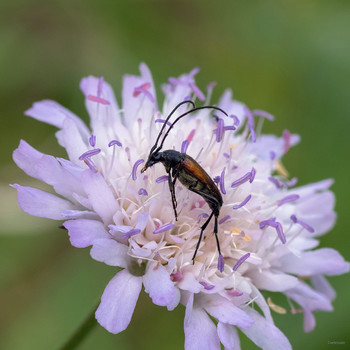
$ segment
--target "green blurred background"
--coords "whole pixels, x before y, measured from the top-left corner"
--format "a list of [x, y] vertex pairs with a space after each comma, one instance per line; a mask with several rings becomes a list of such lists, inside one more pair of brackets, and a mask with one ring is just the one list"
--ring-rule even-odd
[[[1, 1], [0, 10], [0, 94], [1, 101], [0, 242], [0, 349], [56, 349], [66, 340], [96, 304], [105, 286], [115, 273], [114, 269], [92, 260], [87, 249], [77, 249], [70, 246], [66, 232], [58, 229], [59, 223], [45, 219], [33, 218], [21, 212], [17, 205], [15, 190], [9, 187], [9, 183], [36, 185], [14, 165], [11, 155], [21, 138], [45, 153], [61, 156], [66, 155], [55, 141], [54, 128], [26, 117], [22, 114], [33, 102], [47, 98], [57, 101], [87, 120], [87, 115], [79, 85], [80, 79], [88, 74], [101, 75], [114, 86], [116, 96], [120, 97], [122, 76], [126, 73], [138, 74], [138, 65], [142, 60], [148, 64], [158, 87], [170, 76], [177, 76], [198, 66], [202, 69], [196, 80], [202, 89], [211, 81], [217, 81], [213, 102], [217, 99], [226, 87], [233, 87], [236, 98], [255, 108], [265, 109], [277, 117], [274, 123], [265, 125], [265, 131], [280, 134], [285, 127], [301, 135], [302, 143], [286, 155], [284, 163], [292, 176], [298, 176], [300, 185], [330, 177], [336, 179], [333, 188], [337, 198], [338, 221], [334, 230], [322, 238], [321, 245], [335, 247], [349, 260], [349, 167], [350, 95], [349, 91], [350, 69], [350, 4], [349, 0], [269, 1], [91, 1], [35, 1]], [[139, 301], [129, 328], [119, 335], [112, 335], [98, 326], [82, 345], [80, 349], [182, 349], [184, 340], [183, 327], [184, 307], [178, 307], [173, 313], [153, 305], [144, 293]], [[295, 349], [325, 349], [333, 347], [327, 341], [345, 341], [348, 349], [350, 342], [348, 321], [350, 280], [348, 275], [330, 279], [338, 294], [334, 313], [316, 313], [317, 329], [310, 334], [303, 334], [301, 315], [274, 316], [276, 322], [289, 338]], [[255, 345], [242, 336], [242, 349], [256, 349]], [[274, 296], [274, 301], [286, 307], [285, 300]]]

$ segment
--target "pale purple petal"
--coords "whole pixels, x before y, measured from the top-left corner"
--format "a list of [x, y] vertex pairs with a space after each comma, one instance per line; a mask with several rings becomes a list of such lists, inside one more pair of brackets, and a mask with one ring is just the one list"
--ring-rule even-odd
[[35, 149], [31, 146], [25, 141], [21, 140], [19, 145], [17, 149], [13, 153], [13, 159], [19, 168], [21, 168], [24, 172], [30, 176], [35, 178], [39, 178], [36, 170], [35, 163], [40, 160], [43, 154]]
[[116, 241], [110, 238], [103, 239], [95, 239], [93, 242], [93, 246], [90, 252], [92, 258], [98, 261], [103, 262], [111, 266], [117, 266], [125, 268], [127, 267], [129, 259], [128, 252], [128, 248], [127, 246]]
[[185, 350], [197, 350], [201, 349], [220, 350], [220, 343], [219, 338], [217, 334], [216, 328], [214, 324], [204, 310], [200, 308], [194, 306], [190, 314], [185, 321], [184, 329], [185, 331]]
[[142, 278], [131, 275], [126, 269], [118, 273], [109, 283], [105, 289], [101, 298], [101, 302], [95, 314], [97, 321], [110, 332], [116, 334], [126, 329], [130, 323], [142, 285]]
[[205, 295], [200, 297], [201, 305], [203, 305], [204, 309], [212, 316], [217, 319], [221, 322], [229, 324], [238, 326], [245, 329], [250, 327], [253, 325], [253, 321], [251, 317], [247, 315], [245, 311], [236, 306], [230, 301], [218, 295]]
[[82, 248], [87, 247], [93, 244], [94, 240], [104, 238], [109, 238], [109, 235], [104, 226], [100, 221], [83, 219], [78, 219], [67, 221], [62, 225], [68, 230], [68, 232], [70, 239], [72, 245], [78, 248]]
[[337, 275], [349, 272], [349, 268], [350, 264], [344, 261], [343, 257], [339, 254], [336, 250], [328, 248], [323, 248], [313, 251], [302, 252], [300, 258], [292, 254], [286, 255], [280, 258], [279, 261], [281, 265], [281, 269], [286, 272], [299, 275], [313, 275], [318, 274], [333, 275]]
[[170, 274], [163, 265], [158, 266], [155, 264], [149, 264], [146, 274], [143, 277], [143, 281], [145, 290], [151, 298], [154, 304], [161, 306], [166, 306], [172, 304], [176, 295], [174, 283], [171, 281]]
[[298, 283], [298, 279], [295, 277], [281, 272], [264, 269], [265, 270], [252, 270], [247, 272], [246, 275], [251, 278], [252, 281], [254, 281], [255, 286], [260, 289], [267, 290], [275, 292], [281, 292], [295, 287]]
[[217, 329], [218, 335], [221, 342], [224, 346], [225, 350], [239, 350], [241, 349], [239, 336], [237, 331], [235, 327], [229, 324], [221, 323], [223, 322], [218, 322]]
[[287, 338], [273, 323], [268, 321], [256, 311], [249, 307], [244, 310], [254, 320], [254, 324], [250, 328], [246, 329], [241, 329], [243, 333], [255, 343], [259, 347], [265, 350], [293, 350]]
[[313, 275], [315, 276], [311, 276], [311, 283], [315, 290], [320, 293], [324, 295], [331, 301], [336, 297], [336, 293], [332, 286], [329, 283], [326, 278], [322, 275]]
[[94, 173], [90, 170], [86, 170], [83, 174], [82, 179], [82, 183], [85, 191], [95, 212], [99, 215], [105, 224], [113, 223], [113, 216], [119, 209], [117, 202], [110, 188], [103, 177], [100, 173]]
[[17, 189], [17, 198], [19, 205], [23, 211], [31, 215], [35, 216], [48, 218], [56, 220], [62, 220], [61, 212], [65, 210], [72, 210], [76, 207], [70, 202], [54, 195], [35, 188], [27, 187], [15, 184], [11, 186]]
[[63, 128], [64, 123], [66, 119], [70, 119], [78, 129], [81, 136], [89, 137], [89, 130], [80, 118], [67, 109], [56, 102], [51, 100], [44, 100], [39, 102], [34, 103], [32, 107], [25, 112], [25, 115], [29, 116], [46, 123], [50, 124], [59, 128]]

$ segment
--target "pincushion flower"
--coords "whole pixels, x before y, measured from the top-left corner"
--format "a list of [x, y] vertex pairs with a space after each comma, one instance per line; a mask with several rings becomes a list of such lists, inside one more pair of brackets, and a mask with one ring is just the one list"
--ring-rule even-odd
[[[163, 86], [164, 100], [162, 107], [158, 107], [152, 75], [146, 65], [140, 64], [141, 76], [124, 76], [121, 109], [110, 86], [102, 78], [88, 77], [82, 80], [81, 87], [90, 117], [90, 129], [72, 112], [55, 102], [47, 100], [35, 103], [25, 114], [59, 128], [56, 134], [59, 144], [67, 150], [68, 159], [58, 158], [39, 152], [23, 140], [13, 154], [15, 163], [29, 175], [52, 186], [54, 194], [34, 188], [14, 185], [18, 192], [18, 202], [23, 211], [35, 216], [63, 220], [73, 246], [80, 248], [91, 246], [92, 259], [121, 268], [107, 285], [96, 313], [96, 320], [111, 333], [121, 332], [129, 325], [142, 286], [155, 304], [173, 309], [181, 303], [186, 307], [184, 324], [186, 349], [220, 349], [220, 342], [227, 349], [240, 349], [237, 327], [262, 349], [290, 349], [290, 342], [274, 324], [270, 310], [285, 312], [284, 308], [264, 299], [261, 290], [283, 293], [292, 312], [302, 312], [304, 316], [304, 329], [307, 333], [315, 327], [314, 310], [331, 311], [335, 293], [324, 277], [349, 272], [349, 264], [332, 248], [317, 248], [318, 238], [332, 228], [336, 219], [333, 194], [329, 189], [332, 179], [298, 187], [296, 178], [290, 179], [281, 162], [283, 155], [300, 140], [286, 129], [280, 137], [260, 134], [264, 119], [273, 120], [273, 116], [262, 110], [251, 110], [245, 105], [232, 99], [231, 91], [227, 90], [216, 105], [226, 112], [227, 116], [208, 109], [199, 110], [178, 122], [166, 139], [163, 149], [172, 149], [191, 155], [218, 186], [223, 198], [219, 219], [219, 239], [222, 257], [218, 254], [212, 221], [207, 227], [193, 263], [192, 258], [201, 227], [211, 211], [202, 196], [191, 192], [177, 181], [175, 188], [178, 216], [175, 220], [167, 173], [160, 163], [140, 174], [151, 148], [170, 111], [179, 103], [186, 100], [209, 102], [214, 84], [209, 84], [205, 95], [197, 86], [194, 78], [198, 68], [177, 78], [172, 78]], [[190, 109], [190, 105], [183, 104], [174, 114], [174, 118]]]

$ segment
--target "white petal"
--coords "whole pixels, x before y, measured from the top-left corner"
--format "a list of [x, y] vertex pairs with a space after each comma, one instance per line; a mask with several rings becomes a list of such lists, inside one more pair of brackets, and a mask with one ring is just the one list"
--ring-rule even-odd
[[68, 155], [70, 160], [74, 163], [78, 165], [84, 166], [84, 162], [78, 159], [82, 154], [88, 150], [88, 142], [89, 136], [87, 135], [83, 137], [75, 123], [71, 119], [66, 119], [63, 124], [61, 131], [56, 132], [56, 136], [60, 145], [66, 149]]
[[76, 247], [81, 248], [87, 247], [93, 244], [96, 239], [107, 238], [109, 237], [108, 233], [103, 225], [100, 221], [84, 219], [78, 219], [74, 220], [66, 221], [63, 226], [67, 229], [70, 237], [71, 244]]
[[90, 252], [92, 258], [98, 261], [103, 262], [111, 266], [117, 266], [121, 267], [126, 268], [128, 264], [129, 258], [127, 254], [128, 252], [128, 248], [126, 245], [119, 243], [112, 239], [108, 238], [104, 239], [98, 239], [93, 242], [93, 246]]
[[126, 329], [130, 322], [142, 285], [142, 278], [131, 275], [126, 269], [118, 273], [109, 283], [105, 289], [101, 298], [101, 302], [95, 314], [98, 322], [111, 333], [118, 333]]
[[31, 215], [35, 216], [48, 218], [56, 220], [62, 220], [61, 212], [67, 210], [74, 210], [75, 206], [68, 201], [60, 198], [54, 195], [35, 188], [27, 187], [15, 184], [11, 186], [16, 188], [18, 193], [17, 198], [19, 205], [23, 211]]
[[[147, 66], [142, 63], [140, 67], [141, 76], [136, 76], [128, 75], [124, 76], [123, 85], [122, 97], [124, 114], [125, 118], [125, 123], [127, 127], [131, 126], [137, 118], [143, 118], [147, 120], [151, 120], [153, 114], [157, 108], [155, 102], [153, 102], [141, 92], [138, 96], [134, 96], [134, 89], [146, 83], [152, 84], [148, 90], [152, 95], [155, 99], [155, 92], [153, 80], [150, 72]], [[140, 111], [143, 111], [141, 116]]]
[[100, 173], [95, 173], [91, 170], [87, 170], [83, 173], [82, 180], [82, 184], [92, 206], [94, 210], [101, 218], [105, 224], [109, 224], [113, 222], [113, 216], [119, 208], [117, 201], [114, 196], [110, 188], [103, 177]]

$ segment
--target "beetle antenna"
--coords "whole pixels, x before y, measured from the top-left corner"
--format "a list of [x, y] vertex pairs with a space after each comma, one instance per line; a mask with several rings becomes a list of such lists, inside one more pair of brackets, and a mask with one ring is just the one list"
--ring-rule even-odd
[[[171, 117], [176, 111], [178, 108], [184, 104], [188, 103], [192, 104], [193, 108], [195, 108], [195, 105], [193, 101], [189, 100], [185, 100], [176, 105], [172, 111], [170, 113], [165, 120], [161, 129], [158, 135], [155, 143], [152, 147], [150, 151], [150, 155], [152, 154], [155, 149], [156, 149], [160, 138], [167, 124], [167, 123]], [[160, 146], [160, 148], [158, 150], [162, 148]]]
[[[217, 110], [223, 113], [227, 116], [229, 116], [228, 115], [225, 111], [218, 107], [214, 106], [203, 106], [199, 107], [195, 107], [192, 109], [184, 113], [175, 119], [175, 120], [169, 127], [169, 128], [165, 134], [160, 145], [156, 150], [156, 152], [160, 150], [163, 146], [164, 142], [170, 131], [177, 122], [182, 118], [189, 114], [199, 110], [206, 109], [212, 109]], [[168, 121], [169, 117], [168, 117], [166, 121]], [[158, 143], [158, 138], [157, 141]]]

